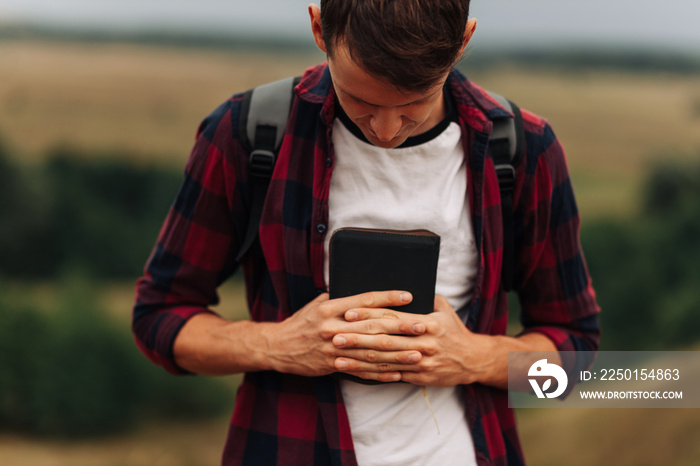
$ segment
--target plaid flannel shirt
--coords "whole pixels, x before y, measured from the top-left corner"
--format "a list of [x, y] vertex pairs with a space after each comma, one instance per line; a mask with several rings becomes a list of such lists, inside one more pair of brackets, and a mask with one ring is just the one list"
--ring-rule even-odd
[[[173, 373], [185, 373], [173, 360], [172, 344], [184, 322], [218, 301], [216, 288], [240, 266], [245, 277], [248, 306], [253, 321], [282, 321], [326, 289], [323, 273], [323, 244], [328, 218], [328, 196], [334, 160], [331, 134], [336, 100], [326, 64], [308, 69], [295, 90], [296, 95], [268, 193], [259, 231], [259, 240], [240, 265], [234, 259], [245, 234], [251, 200], [246, 151], [240, 141], [239, 122], [242, 94], [234, 95], [202, 122], [186, 170], [184, 183], [169, 212], [142, 278], [138, 281], [132, 326], [138, 346], [153, 361]], [[550, 338], [560, 351], [597, 350], [599, 334], [598, 308], [578, 239], [579, 219], [563, 150], [546, 121], [523, 110], [526, 142], [525, 157], [515, 170], [514, 221], [516, 240], [515, 287], [519, 294], [524, 332], [539, 332]], [[266, 465], [356, 465], [351, 433], [339, 386], [333, 377], [310, 378], [267, 371], [246, 374], [238, 393], [223, 458], [224, 465]], [[499, 187], [492, 160], [488, 155], [488, 139], [494, 117], [512, 115], [455, 69], [447, 81], [456, 105], [467, 162], [468, 196], [480, 261], [472, 301], [460, 312], [471, 330], [483, 334], [504, 335], [508, 318], [507, 297], [501, 287], [502, 227]], [[524, 464], [513, 413], [505, 391], [478, 384], [464, 386], [465, 409], [479, 465]], [[565, 360], [565, 369], [573, 374], [576, 366], [587, 362]]]

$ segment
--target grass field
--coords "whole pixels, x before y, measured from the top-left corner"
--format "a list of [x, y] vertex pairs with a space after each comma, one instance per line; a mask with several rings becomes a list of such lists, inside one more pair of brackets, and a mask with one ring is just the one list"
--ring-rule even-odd
[[[0, 42], [0, 138], [19, 159], [39, 164], [51, 148], [65, 144], [99, 154], [119, 151], [136, 163], [155, 163], [183, 167], [199, 121], [232, 93], [271, 80], [298, 73], [322, 59], [321, 55], [278, 56], [139, 46], [28, 42]], [[649, 163], [672, 157], [700, 158], [700, 89], [697, 76], [593, 71], [575, 74], [554, 70], [503, 67], [467, 73], [482, 86], [508, 96], [518, 104], [547, 118], [565, 145], [583, 217], [623, 215], [635, 213], [641, 180]], [[700, 454], [700, 416], [696, 410], [613, 410], [521, 410], [518, 416], [525, 453], [533, 465], [660, 465], [696, 465]], [[226, 418], [197, 423], [145, 425], [135, 432], [96, 440], [59, 441], [0, 434], [0, 465], [218, 465], [227, 426]], [[100, 308], [107, 310], [126, 331], [133, 297], [133, 283], [104, 284], [97, 292]], [[244, 318], [246, 313], [240, 284], [234, 282], [221, 289], [222, 304], [216, 309], [228, 318]], [[16, 296], [30, 296], [34, 303], [50, 303], [57, 294], [56, 284], [15, 285]], [[468, 57], [462, 68], [469, 70]]]
[[[586, 466], [597, 465], [634, 466], [696, 466], [700, 457], [700, 445], [697, 441], [700, 430], [700, 418], [694, 410], [667, 410], [661, 409], [635, 410], [547, 410], [519, 413], [520, 433], [528, 464], [539, 466]], [[0, 437], [0, 464], [17, 466], [214, 466], [219, 464], [228, 421], [225, 417], [211, 421], [185, 424], [176, 423], [148, 425], [130, 434], [95, 440], [71, 441], [43, 441], [12, 436]]]
[[219, 464], [228, 424], [227, 417], [215, 420], [203, 422], [156, 424], [144, 426], [132, 433], [104, 438], [69, 441], [53, 440], [43, 440], [7, 435], [0, 436], [0, 464], [11, 466], [214, 466]]
[[153, 161], [182, 166], [188, 154], [199, 121], [234, 92], [244, 90], [263, 81], [278, 79], [299, 72], [319, 59], [312, 56], [290, 57], [262, 56], [127, 45], [107, 45], [19, 42], [0, 42], [0, 103], [0, 132], [18, 153], [33, 160], [40, 158], [52, 147], [58, 144], [67, 144], [95, 151], [121, 150]]
[[[104, 45], [33, 42], [1, 42], [0, 50], [0, 135], [17, 155], [27, 160], [39, 161], [53, 146], [68, 145], [99, 153], [121, 151], [138, 163], [156, 162], [182, 167], [190, 149], [196, 128], [201, 119], [234, 92], [244, 90], [258, 84], [301, 72], [323, 58], [318, 53], [293, 56], [235, 53], [129, 45]], [[569, 73], [558, 70], [528, 69], [507, 67], [469, 72], [469, 57], [461, 65], [470, 77], [484, 87], [506, 95], [520, 105], [549, 119], [566, 149], [583, 216], [614, 215], [634, 210], [640, 181], [650, 160], [674, 157], [700, 157], [700, 90], [697, 76], [622, 73], [597, 71]]]

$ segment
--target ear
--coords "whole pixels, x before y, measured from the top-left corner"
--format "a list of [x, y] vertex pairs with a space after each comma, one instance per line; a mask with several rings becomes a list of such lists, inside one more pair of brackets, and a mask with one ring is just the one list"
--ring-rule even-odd
[[467, 22], [463, 38], [463, 42], [462, 47], [460, 51], [459, 56], [461, 56], [466, 48], [472, 37], [474, 33], [476, 28], [477, 22], [476, 18], [470, 18]]
[[308, 8], [311, 24], [312, 33], [314, 37], [314, 40], [317, 46], [322, 52], [327, 53], [327, 50], [322, 35], [321, 19], [321, 15], [320, 8], [314, 4], [310, 4]]

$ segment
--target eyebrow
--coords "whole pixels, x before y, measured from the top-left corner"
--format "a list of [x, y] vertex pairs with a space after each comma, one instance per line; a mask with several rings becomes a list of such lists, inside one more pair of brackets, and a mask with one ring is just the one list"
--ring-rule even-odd
[[[380, 105], [371, 103], [364, 100], [348, 92], [341, 87], [334, 83], [334, 84], [340, 91], [348, 96], [353, 99], [368, 105], [376, 107], [383, 107]], [[396, 106], [394, 107], [403, 107], [419, 103], [429, 99], [438, 93], [443, 87], [439, 87], [436, 91], [427, 96], [418, 99], [407, 103]]]

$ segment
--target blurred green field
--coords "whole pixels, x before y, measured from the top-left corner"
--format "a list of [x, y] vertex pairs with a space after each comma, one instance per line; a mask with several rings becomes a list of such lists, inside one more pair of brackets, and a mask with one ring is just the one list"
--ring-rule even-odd
[[[95, 154], [120, 152], [135, 164], [160, 164], [181, 169], [185, 163], [198, 122], [232, 93], [268, 81], [298, 73], [323, 58], [316, 53], [285, 56], [111, 44], [28, 42], [0, 42], [0, 137], [17, 159], [39, 165], [53, 147], [64, 146]], [[641, 180], [652, 161], [700, 157], [700, 90], [698, 76], [604, 71], [567, 73], [560, 70], [505, 66], [471, 71], [468, 57], [461, 66], [474, 81], [509, 98], [549, 120], [566, 148], [577, 197], [583, 218], [629, 217], [638, 212]], [[590, 464], [640, 465], [695, 465], [700, 457], [700, 414], [695, 410], [613, 410], [521, 410], [518, 415], [526, 456], [533, 465]], [[209, 421], [146, 423], [134, 432], [89, 440], [53, 440], [0, 433], [0, 465], [218, 465], [227, 426], [226, 417]], [[132, 282], [96, 283], [97, 308], [106, 310], [127, 332], [134, 287]], [[10, 282], [7, 292], [11, 301], [49, 309], [60, 294], [60, 284]], [[235, 280], [221, 288], [221, 304], [215, 309], [227, 318], [246, 318], [242, 286]]]

